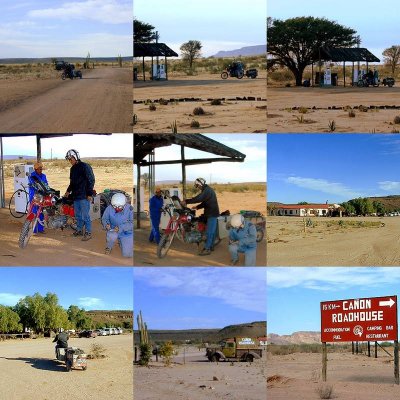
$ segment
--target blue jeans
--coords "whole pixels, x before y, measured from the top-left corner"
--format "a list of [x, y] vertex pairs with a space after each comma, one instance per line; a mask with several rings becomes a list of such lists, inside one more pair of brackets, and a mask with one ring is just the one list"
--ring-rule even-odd
[[86, 199], [83, 199], [79, 200], [74, 200], [74, 211], [77, 222], [77, 230], [79, 231], [83, 231], [83, 227], [85, 226], [85, 233], [91, 233], [91, 222], [89, 213], [90, 207], [90, 202]]
[[236, 261], [239, 257], [239, 253], [244, 253], [245, 255], [245, 266], [256, 266], [256, 252], [257, 248], [256, 247], [252, 248], [248, 248], [244, 249], [239, 247], [239, 245], [235, 243], [236, 244], [229, 244], [229, 250], [231, 258], [232, 261]]
[[206, 249], [210, 250], [213, 246], [215, 241], [216, 236], [217, 224], [217, 217], [208, 217], [207, 220], [207, 225], [206, 234], [207, 238], [205, 246], [205, 250]]

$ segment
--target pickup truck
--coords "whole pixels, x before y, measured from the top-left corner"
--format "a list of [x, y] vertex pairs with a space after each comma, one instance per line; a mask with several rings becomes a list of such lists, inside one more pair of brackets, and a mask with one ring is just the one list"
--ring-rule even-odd
[[206, 349], [206, 356], [210, 362], [217, 362], [221, 360], [229, 360], [234, 359], [242, 361], [252, 362], [256, 359], [260, 359], [262, 356], [262, 347], [259, 342], [256, 338], [242, 337], [236, 337], [232, 339], [226, 339], [220, 342], [220, 347], [216, 348], [210, 348], [210, 347]]

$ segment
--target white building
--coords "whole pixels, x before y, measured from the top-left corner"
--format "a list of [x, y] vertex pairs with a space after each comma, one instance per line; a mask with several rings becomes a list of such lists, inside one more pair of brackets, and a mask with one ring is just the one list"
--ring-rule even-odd
[[274, 215], [283, 216], [298, 216], [302, 217], [311, 216], [331, 216], [332, 212], [340, 208], [340, 206], [336, 204], [278, 204], [274, 209]]

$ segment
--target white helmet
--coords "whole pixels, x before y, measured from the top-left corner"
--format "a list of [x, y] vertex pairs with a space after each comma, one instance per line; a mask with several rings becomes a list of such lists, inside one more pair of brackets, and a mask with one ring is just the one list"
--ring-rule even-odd
[[244, 226], [244, 218], [242, 214], [234, 214], [231, 218], [230, 223], [233, 228], [240, 228], [243, 224]]
[[112, 206], [117, 212], [122, 210], [123, 209], [125, 205], [127, 200], [125, 195], [122, 193], [116, 193], [112, 196], [111, 200], [111, 204]]
[[195, 180], [194, 185], [197, 189], [197, 187], [204, 188], [202, 187], [206, 184], [206, 180], [203, 178], [200, 177]]

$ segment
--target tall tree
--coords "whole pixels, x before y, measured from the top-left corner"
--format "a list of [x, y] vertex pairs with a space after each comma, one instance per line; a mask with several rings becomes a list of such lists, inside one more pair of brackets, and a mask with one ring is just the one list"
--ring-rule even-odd
[[180, 46], [181, 53], [183, 60], [187, 61], [187, 62], [189, 66], [189, 70], [192, 71], [193, 69], [193, 63], [195, 59], [200, 57], [201, 55], [201, 51], [202, 45], [200, 41], [196, 40], [189, 40], [189, 41], [185, 43]]
[[274, 58], [275, 63], [288, 68], [294, 75], [296, 82], [296, 86], [301, 86], [303, 73], [305, 68], [312, 63], [314, 57], [320, 47], [349, 47], [357, 43], [356, 31], [324, 18], [300, 17], [282, 20], [275, 19], [268, 21], [267, 38], [267, 53]]
[[134, 28], [133, 26], [134, 34], [134, 42], [139, 43], [148, 43], [152, 42], [155, 38], [155, 34], [156, 35], [154, 31], [155, 27], [150, 24], [137, 20], [134, 20]]
[[69, 321], [72, 323], [75, 328], [80, 329], [89, 329], [93, 326], [93, 322], [91, 318], [87, 315], [84, 309], [80, 309], [78, 306], [72, 305], [68, 308], [67, 312]]
[[390, 66], [392, 74], [394, 74], [397, 66], [400, 60], [400, 46], [398, 45], [394, 45], [389, 48], [385, 49], [383, 52], [384, 60], [385, 64]]
[[7, 307], [2, 305], [0, 305], [0, 333], [7, 333], [16, 331], [17, 332], [21, 332], [22, 330], [22, 325], [18, 322], [20, 322], [20, 318], [18, 314], [11, 309], [11, 307]]

